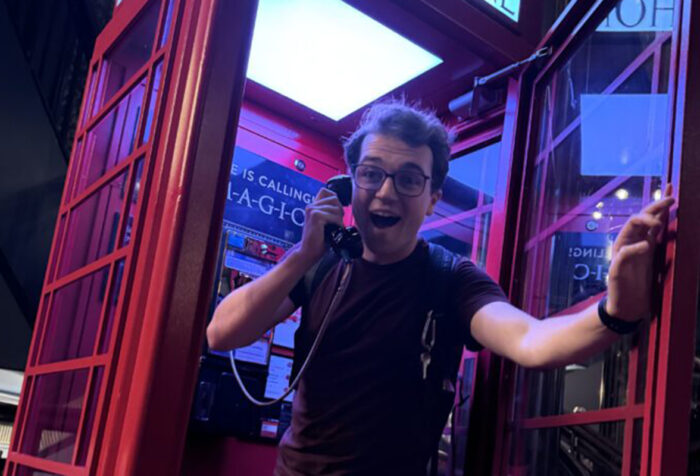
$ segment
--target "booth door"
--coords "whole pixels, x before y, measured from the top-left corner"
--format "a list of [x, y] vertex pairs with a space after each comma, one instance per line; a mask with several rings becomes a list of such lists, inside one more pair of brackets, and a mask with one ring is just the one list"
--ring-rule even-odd
[[[525, 72], [520, 96], [529, 106], [529, 121], [517, 124], [524, 149], [523, 183], [511, 184], [522, 197], [517, 211], [516, 249], [509, 290], [513, 303], [533, 315], [551, 319], [583, 309], [604, 297], [613, 241], [627, 219], [663, 193], [665, 183], [672, 182], [684, 217], [671, 216], [671, 230], [697, 230], [692, 191], [682, 185], [698, 178], [680, 134], [690, 123], [682, 121], [688, 61], [693, 54], [688, 49], [691, 1], [656, 2], [621, 0], [600, 2], [579, 12], [575, 1], [551, 35], [553, 54], [541, 70]], [[621, 339], [601, 355], [554, 370], [536, 371], [506, 366], [504, 380], [511, 397], [501, 408], [502, 430], [496, 454], [496, 473], [518, 475], [585, 474], [605, 475], [686, 474], [693, 332], [698, 279], [674, 285], [674, 278], [686, 268], [697, 276], [697, 252], [682, 255], [673, 237], [659, 257], [653, 296], [654, 319], [643, 324], [639, 332]], [[684, 365], [669, 371], [676, 355]], [[691, 319], [679, 311], [683, 307], [692, 311]], [[685, 411], [669, 410], [671, 402]]]
[[[226, 176], [219, 171], [229, 169], [256, 6], [256, 1], [176, 0], [116, 0], [113, 17], [96, 40], [57, 221], [10, 448], [5, 476], [40, 474], [71, 475], [176, 474], [188, 418], [179, 410], [189, 407], [204, 330], [204, 297], [211, 287], [212, 259], [207, 255], [218, 240], [223, 204], [214, 198], [223, 196]], [[184, 254], [176, 244], [189, 239], [195, 250]]]
[[123, 32], [106, 48], [98, 42], [91, 64], [54, 235], [54, 239], [31, 346], [6, 476], [43, 473], [83, 474], [94, 462], [96, 430], [104, 409], [108, 383], [112, 376], [122, 321], [121, 316], [124, 274], [129, 272], [134, 256], [134, 240], [144, 188], [148, 186], [145, 179], [151, 169], [156, 105], [160, 100], [165, 66], [169, 58], [174, 1], [126, 2], [121, 15], [129, 17]]

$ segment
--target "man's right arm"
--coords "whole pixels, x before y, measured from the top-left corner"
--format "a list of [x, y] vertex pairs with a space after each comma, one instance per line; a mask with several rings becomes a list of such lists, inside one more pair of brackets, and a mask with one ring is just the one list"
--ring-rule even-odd
[[231, 292], [216, 308], [212, 320], [207, 328], [207, 338], [210, 348], [217, 350], [228, 350], [248, 345], [254, 342], [270, 328], [291, 314], [296, 309], [288, 294], [304, 275], [321, 257], [325, 251], [324, 234], [324, 226], [330, 223], [342, 225], [343, 209], [335, 193], [323, 188], [312, 203], [305, 209], [305, 223], [301, 242], [290, 250], [283, 260], [271, 270], [264, 275]]
[[296, 309], [288, 295], [295, 285], [313, 264], [307, 262], [298, 250], [294, 250], [278, 265], [264, 275], [235, 290], [224, 298], [215, 310], [212, 320], [207, 329], [207, 339], [211, 348], [217, 350], [227, 350], [244, 346], [254, 342], [267, 330], [288, 316]]

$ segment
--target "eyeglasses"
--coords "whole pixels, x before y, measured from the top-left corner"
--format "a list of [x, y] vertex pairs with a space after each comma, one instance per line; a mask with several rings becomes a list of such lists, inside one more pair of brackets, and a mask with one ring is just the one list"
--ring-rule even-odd
[[420, 172], [413, 170], [400, 170], [392, 175], [388, 173], [380, 167], [369, 165], [357, 165], [354, 170], [354, 176], [355, 184], [360, 188], [375, 191], [380, 189], [388, 176], [393, 179], [395, 188], [398, 193], [404, 196], [413, 197], [423, 194], [427, 180], [431, 178]]

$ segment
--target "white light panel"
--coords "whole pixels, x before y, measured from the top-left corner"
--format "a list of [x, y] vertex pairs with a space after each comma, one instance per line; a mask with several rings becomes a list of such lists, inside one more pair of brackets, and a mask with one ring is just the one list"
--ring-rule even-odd
[[260, 0], [254, 33], [247, 77], [336, 121], [344, 117], [439, 64], [442, 60], [364, 14], [339, 0]]

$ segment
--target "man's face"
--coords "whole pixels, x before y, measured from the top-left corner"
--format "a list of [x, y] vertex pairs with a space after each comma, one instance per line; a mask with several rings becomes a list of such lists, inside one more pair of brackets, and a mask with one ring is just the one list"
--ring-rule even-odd
[[[387, 177], [378, 190], [369, 190], [354, 186], [352, 206], [353, 214], [358, 228], [362, 236], [365, 249], [363, 258], [380, 263], [390, 263], [404, 258], [412, 252], [416, 244], [418, 231], [422, 224], [425, 216], [432, 214], [435, 205], [441, 196], [441, 191], [431, 192], [431, 181], [428, 180], [422, 193], [417, 196], [405, 196], [398, 193], [393, 179]], [[370, 165], [379, 167], [391, 175], [403, 170], [411, 170], [419, 172], [426, 176], [431, 176], [433, 156], [429, 146], [411, 147], [401, 140], [393, 137], [379, 134], [368, 134], [362, 144], [358, 165]]]

